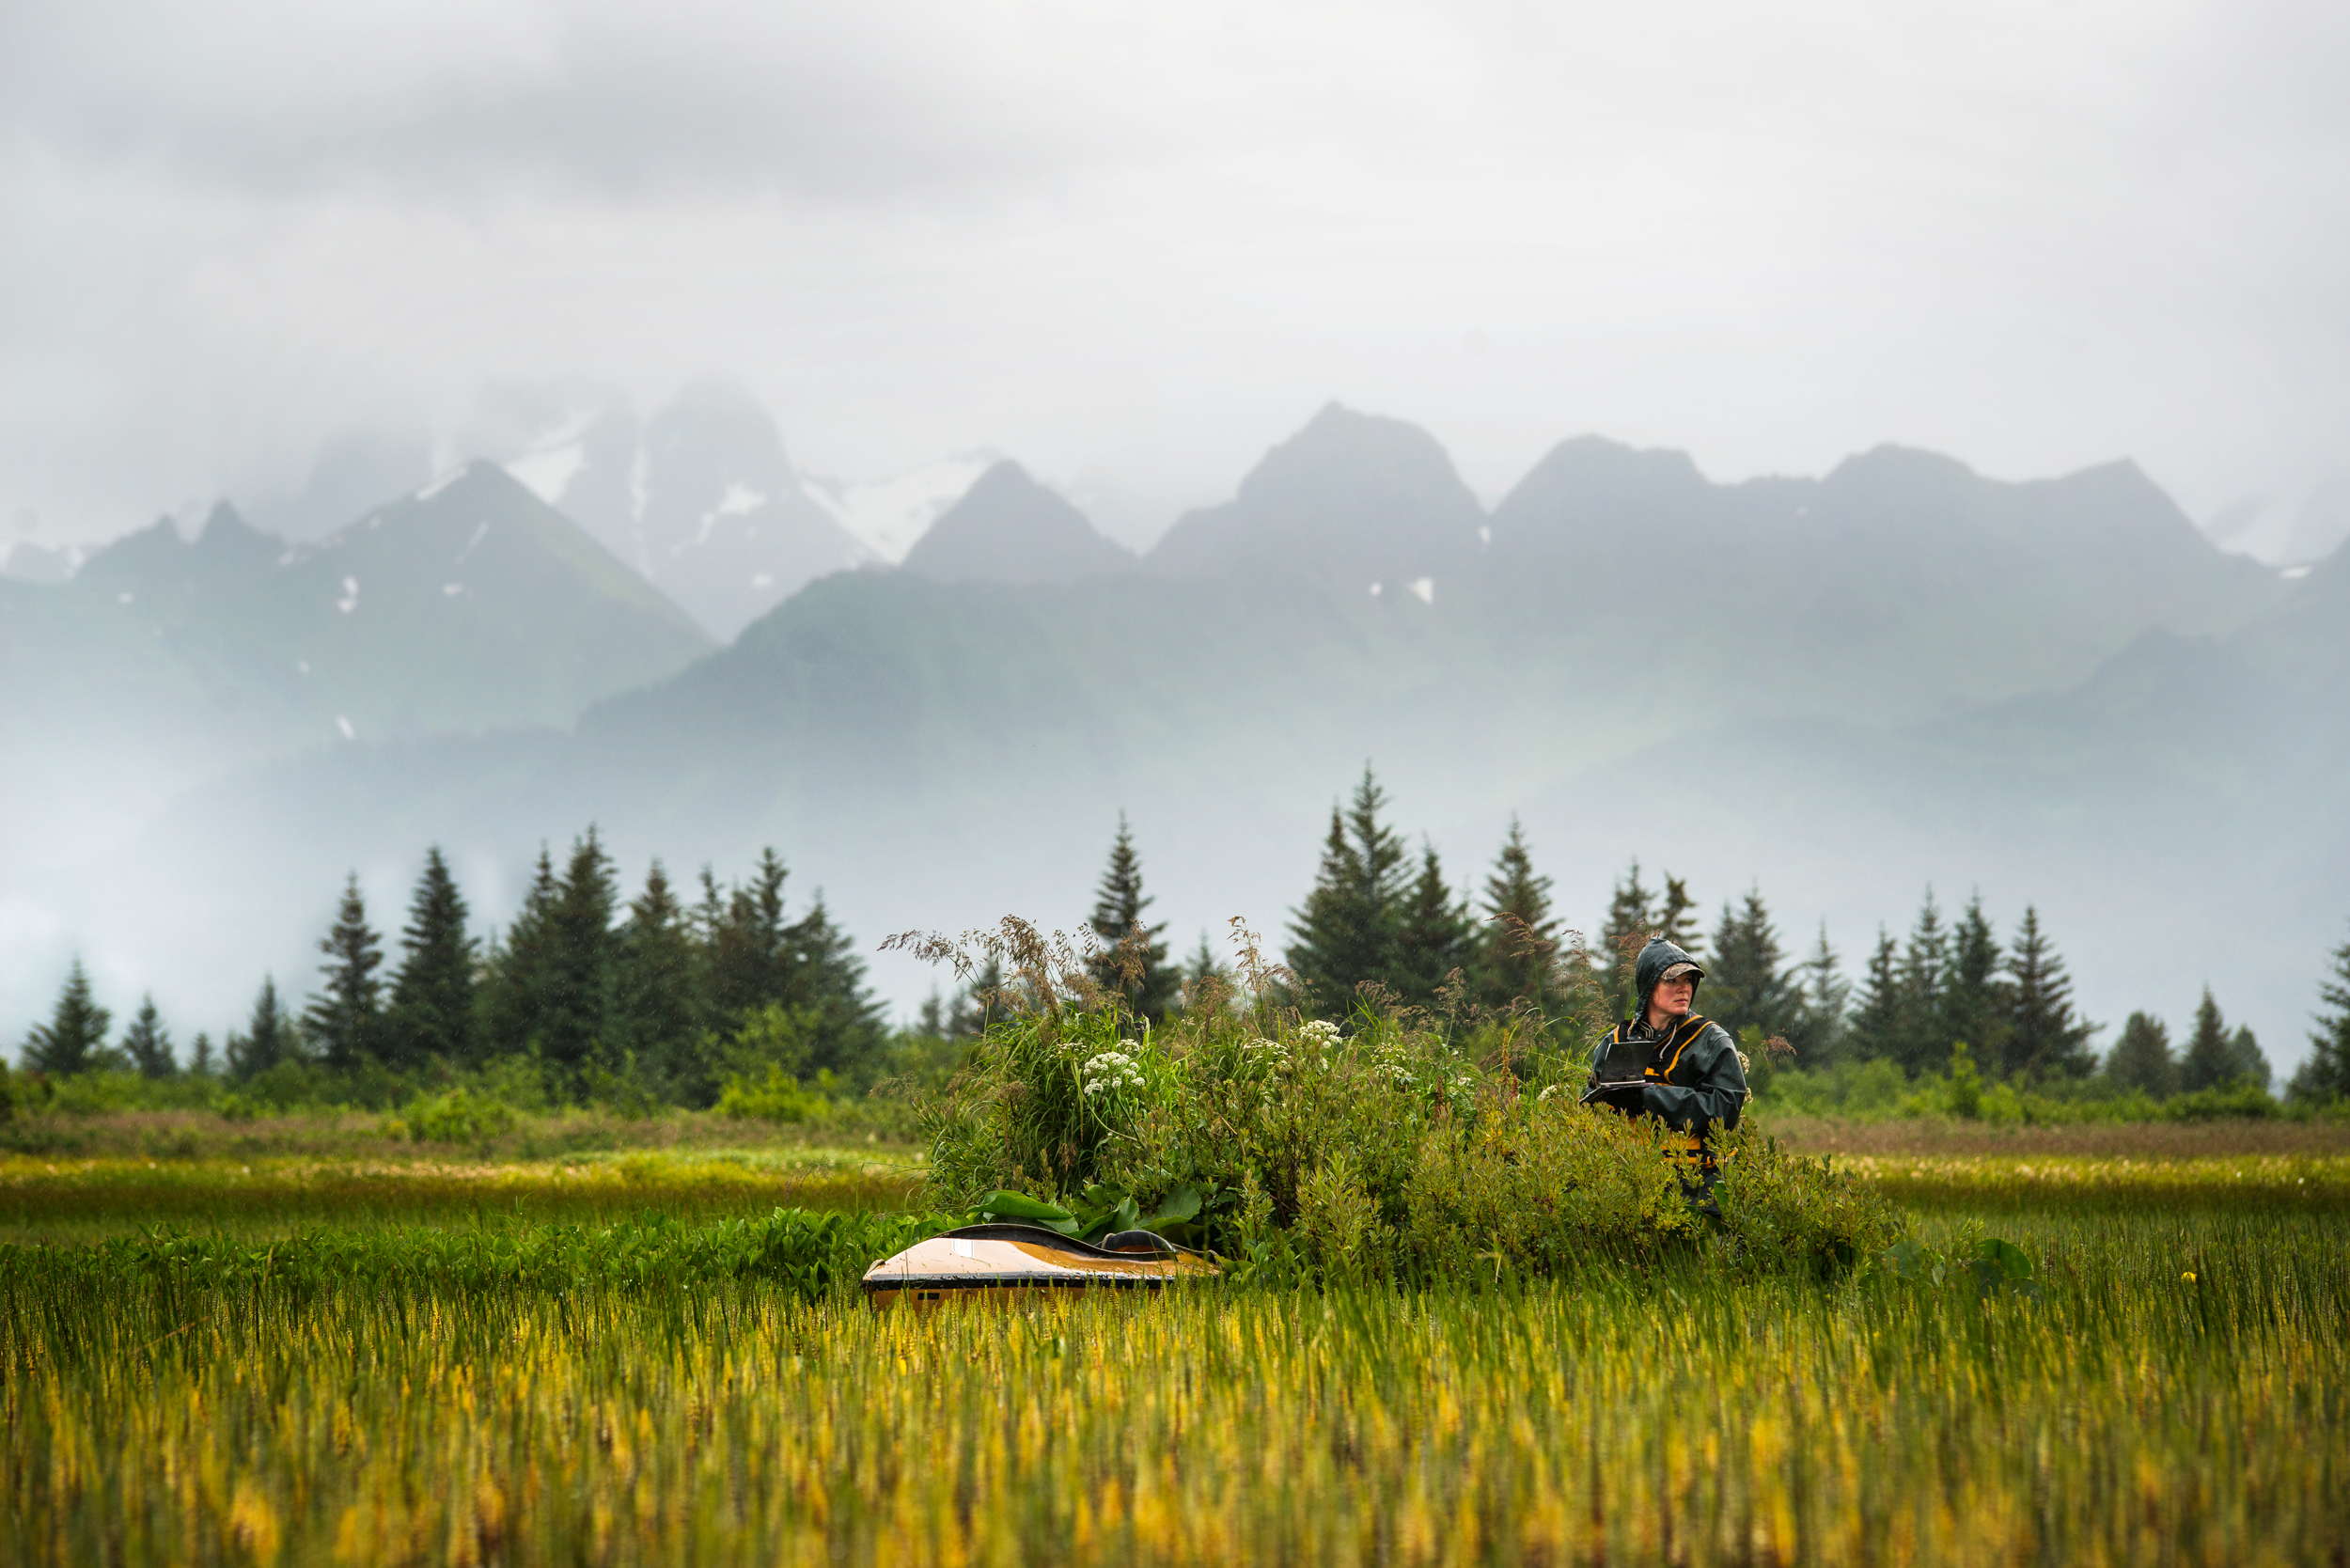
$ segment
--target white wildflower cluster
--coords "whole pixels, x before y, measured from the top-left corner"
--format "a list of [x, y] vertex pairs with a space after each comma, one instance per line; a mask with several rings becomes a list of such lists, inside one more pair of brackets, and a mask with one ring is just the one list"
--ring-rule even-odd
[[1418, 1064], [1406, 1053], [1390, 1043], [1381, 1046], [1374, 1054], [1371, 1064], [1373, 1072], [1383, 1076], [1396, 1089], [1408, 1089], [1415, 1087], [1419, 1078]]
[[1135, 1041], [1120, 1041], [1121, 1049], [1102, 1052], [1086, 1062], [1080, 1072], [1082, 1092], [1090, 1098], [1124, 1090], [1140, 1090], [1145, 1083], [1138, 1062], [1132, 1053], [1138, 1048]]
[[1326, 1053], [1337, 1045], [1340, 1036], [1340, 1028], [1336, 1024], [1323, 1020], [1315, 1020], [1303, 1024], [1298, 1032], [1301, 1043]]
[[1252, 1066], [1281, 1063], [1289, 1059], [1289, 1051], [1278, 1040], [1252, 1037], [1242, 1042], [1240, 1051], [1244, 1064]]

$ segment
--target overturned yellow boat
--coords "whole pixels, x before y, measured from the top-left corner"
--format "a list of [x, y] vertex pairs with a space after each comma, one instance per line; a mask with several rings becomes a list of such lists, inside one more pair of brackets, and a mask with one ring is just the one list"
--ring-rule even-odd
[[868, 1302], [875, 1307], [937, 1305], [955, 1300], [991, 1299], [1010, 1304], [1027, 1292], [1100, 1288], [1158, 1290], [1181, 1279], [1213, 1278], [1218, 1270], [1207, 1257], [1144, 1230], [1113, 1232], [1093, 1245], [1036, 1225], [993, 1222], [969, 1226], [924, 1240], [870, 1266], [861, 1282]]

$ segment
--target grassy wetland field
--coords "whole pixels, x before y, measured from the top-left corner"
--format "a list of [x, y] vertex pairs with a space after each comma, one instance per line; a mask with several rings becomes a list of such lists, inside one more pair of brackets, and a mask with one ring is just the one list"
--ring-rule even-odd
[[[1231, 1279], [1165, 1298], [1116, 1296], [918, 1313], [869, 1310], [853, 1283], [870, 1259], [954, 1222], [954, 1177], [927, 1168], [967, 1127], [927, 1148], [670, 1145], [530, 1153], [195, 1147], [0, 1160], [0, 1561], [54, 1563], [1028, 1562], [2335, 1562], [2350, 1541], [2350, 1163], [2332, 1127], [2151, 1129], [2139, 1147], [1977, 1146], [1930, 1124], [1910, 1135], [1789, 1123], [1788, 1138], [1825, 1152], [1894, 1246], [1833, 1268], [1771, 1258], [1733, 1196], [1729, 1224], [1656, 1247], [1606, 1244], [1534, 1257], [1498, 1231], [1444, 1276], [1408, 1279], [1346, 1262], [1342, 1236], [1284, 1274], [1259, 1237]], [[1524, 1096], [1479, 1123], [1565, 1137], [1591, 1115]], [[1363, 1047], [1384, 1084], [1404, 1081], [1409, 1063], [1394, 1041]], [[1311, 1179], [1299, 1187], [1298, 1234], [1321, 1213]]]

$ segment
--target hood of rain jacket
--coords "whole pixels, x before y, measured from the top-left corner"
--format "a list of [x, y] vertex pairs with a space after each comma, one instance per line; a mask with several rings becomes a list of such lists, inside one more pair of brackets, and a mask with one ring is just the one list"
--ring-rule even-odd
[[[1691, 954], [1675, 943], [1659, 936], [1650, 940], [1637, 956], [1635, 972], [1637, 998], [1632, 1019], [1636, 1024], [1644, 1023], [1652, 995], [1667, 970], [1676, 964], [1686, 963], [1698, 968], [1699, 984], [1700, 989], [1704, 972]], [[1693, 989], [1692, 1012], [1696, 1006]]]

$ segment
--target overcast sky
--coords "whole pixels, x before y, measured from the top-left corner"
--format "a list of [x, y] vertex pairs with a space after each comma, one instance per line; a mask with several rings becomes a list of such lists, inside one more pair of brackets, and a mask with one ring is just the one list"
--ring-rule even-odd
[[802, 467], [870, 479], [967, 447], [997, 447], [1084, 496], [1131, 538], [1226, 494], [1253, 459], [1330, 398], [1427, 425], [1492, 500], [1558, 438], [1590, 431], [1690, 450], [1715, 478], [1814, 471], [1885, 439], [1937, 447], [2005, 478], [2133, 456], [2201, 518], [2251, 494], [2287, 502], [2350, 462], [2350, 8], [2252, 3], [1687, 4], [947, 4], [560, 6], [504, 0], [176, 5], [10, 0], [0, 11], [0, 512], [51, 539], [100, 537], [211, 496], [290, 488], [320, 441], [351, 429], [452, 428], [487, 384], [556, 381], [658, 399], [697, 373], [732, 372], [773, 408]]

